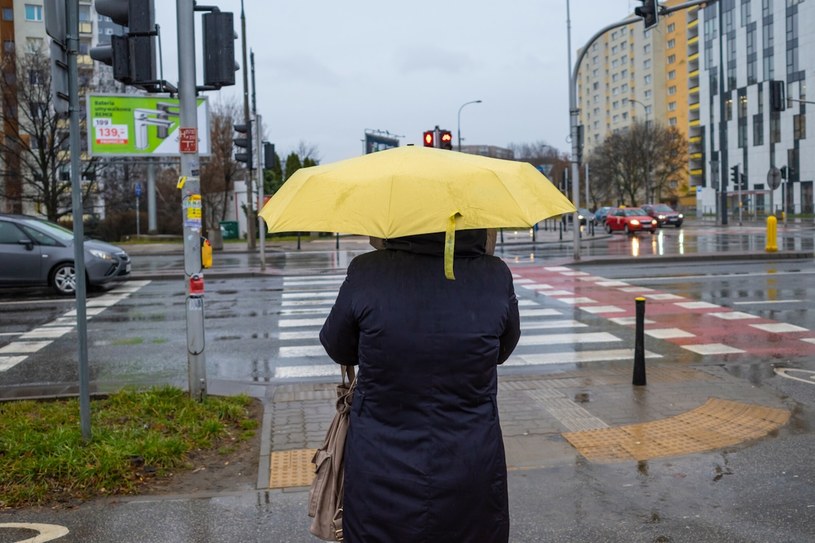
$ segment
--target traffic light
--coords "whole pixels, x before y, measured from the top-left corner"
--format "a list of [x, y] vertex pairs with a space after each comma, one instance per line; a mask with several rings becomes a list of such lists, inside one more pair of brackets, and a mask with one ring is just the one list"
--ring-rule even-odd
[[774, 80], [770, 82], [770, 101], [771, 111], [783, 111], [786, 109], [785, 90], [785, 81]]
[[450, 130], [440, 130], [440, 148], [450, 150], [452, 150], [453, 146], [453, 138]]
[[243, 162], [248, 169], [252, 170], [254, 165], [252, 159], [252, 124], [251, 120], [246, 124], [237, 124], [233, 126], [234, 130], [238, 133], [237, 137], [233, 138], [234, 145], [246, 151], [236, 153], [234, 158], [238, 162]]
[[740, 180], [739, 173], [739, 165], [735, 165], [730, 168], [731, 172], [730, 180], [734, 188], [738, 188]]
[[658, 24], [659, 6], [657, 0], [639, 0], [644, 4], [640, 7], [635, 8], [635, 14], [643, 19], [645, 31], [651, 28]]
[[46, 34], [52, 38], [50, 45], [51, 84], [52, 104], [56, 113], [63, 116], [69, 114], [69, 90], [67, 48], [66, 36], [67, 32], [65, 5], [64, 0], [44, 0]]
[[745, 173], [741, 173], [740, 176], [740, 185], [741, 190], [747, 190], [748, 188], [747, 181], [747, 177]]
[[423, 143], [424, 147], [435, 147], [435, 132], [432, 130], [423, 132]]
[[782, 179], [788, 179], [788, 170], [787, 166], [784, 166], [780, 168], [780, 174]]
[[89, 54], [93, 59], [113, 67], [114, 79], [125, 84], [152, 90], [157, 83], [156, 74], [156, 38], [154, 0], [95, 0], [96, 11], [101, 15], [110, 17], [115, 23], [127, 27], [127, 33], [123, 36], [111, 36], [111, 43], [92, 48]]
[[235, 73], [238, 67], [235, 61], [235, 47], [234, 42], [237, 37], [234, 31], [233, 20], [233, 13], [227, 12], [213, 11], [202, 16], [203, 42], [203, 59], [204, 63], [203, 70], [204, 85], [218, 89], [224, 86], [230, 86], [235, 85]]

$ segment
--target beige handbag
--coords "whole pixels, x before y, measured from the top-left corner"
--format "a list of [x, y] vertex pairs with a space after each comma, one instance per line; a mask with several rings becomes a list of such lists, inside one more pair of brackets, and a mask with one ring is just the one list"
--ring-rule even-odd
[[323, 445], [317, 450], [312, 460], [315, 465], [316, 473], [309, 492], [309, 516], [314, 518], [308, 531], [324, 541], [343, 541], [342, 522], [344, 463], [343, 455], [350, 416], [350, 410], [356, 383], [354, 366], [341, 365], [342, 382], [337, 387], [336, 413], [327, 432]]

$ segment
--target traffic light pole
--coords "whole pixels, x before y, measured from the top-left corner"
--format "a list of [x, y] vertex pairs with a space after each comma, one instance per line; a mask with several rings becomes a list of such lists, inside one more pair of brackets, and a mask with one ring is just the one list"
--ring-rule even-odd
[[[247, 163], [247, 179], [246, 183], [247, 205], [247, 245], [249, 250], [254, 250], [256, 246], [255, 243], [256, 221], [253, 198], [253, 165], [251, 159]], [[248, 81], [248, 71], [246, 37], [246, 23], [243, 0], [241, 0], [241, 24], [242, 46], [242, 64], [244, 95], [243, 105], [244, 111], [244, 120], [246, 127], [250, 126], [249, 88]], [[251, 151], [253, 143], [251, 132], [247, 136], [249, 144], [249, 156], [251, 157]]]
[[178, 51], [179, 79], [179, 134], [189, 134], [194, 143], [190, 146], [181, 146], [179, 187], [182, 192], [182, 212], [184, 243], [184, 263], [186, 298], [186, 306], [188, 378], [190, 396], [200, 401], [206, 397], [207, 387], [204, 345], [203, 279], [201, 257], [202, 203], [200, 191], [200, 162], [198, 148], [198, 127], [196, 89], [194, 0], [177, 0]]

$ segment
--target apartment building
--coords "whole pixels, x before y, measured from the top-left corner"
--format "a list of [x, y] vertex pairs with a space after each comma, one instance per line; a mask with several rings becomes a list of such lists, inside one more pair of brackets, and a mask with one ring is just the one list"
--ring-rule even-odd
[[[813, 180], [815, 176], [815, 150], [811, 117], [807, 120], [807, 87], [815, 72], [815, 2], [802, 0], [722, 0], [699, 11], [699, 25], [703, 27], [699, 84], [700, 101], [698, 129], [692, 134], [696, 161], [692, 163], [692, 181], [696, 186], [700, 210], [721, 215], [725, 207], [731, 217], [738, 212], [740, 201], [742, 212], [760, 215], [770, 212], [813, 213]], [[783, 81], [786, 92], [785, 110], [779, 112], [772, 107], [770, 81]], [[745, 176], [746, 186], [740, 191], [729, 181], [733, 165]], [[773, 172], [776, 167], [787, 174], [774, 190]], [[728, 182], [722, 206], [723, 180]]]

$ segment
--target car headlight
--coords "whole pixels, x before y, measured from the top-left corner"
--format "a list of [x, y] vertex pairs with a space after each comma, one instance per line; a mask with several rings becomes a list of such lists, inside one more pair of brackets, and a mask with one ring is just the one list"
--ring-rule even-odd
[[638, 226], [640, 224], [639, 220], [633, 219], [630, 221], [631, 225]]
[[666, 218], [666, 216], [664, 215], [660, 215], [657, 217], [661, 220], [667, 219]]
[[684, 215], [680, 213], [679, 215], [678, 213], [678, 218], [682, 219], [684, 216]]
[[107, 252], [101, 250], [95, 249], [90, 249], [89, 252], [93, 256], [102, 260], [112, 260], [114, 259], [113, 255]]

